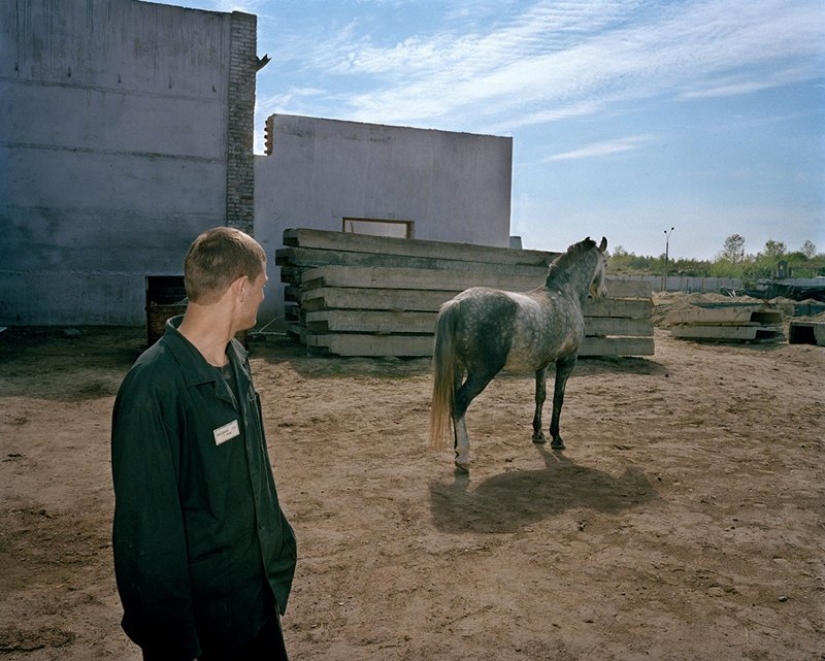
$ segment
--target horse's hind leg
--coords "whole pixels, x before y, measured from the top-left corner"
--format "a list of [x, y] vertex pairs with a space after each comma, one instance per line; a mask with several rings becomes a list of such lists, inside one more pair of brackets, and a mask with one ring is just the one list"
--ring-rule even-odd
[[472, 400], [485, 389], [496, 373], [480, 375], [469, 371], [467, 379], [456, 392], [453, 411], [453, 425], [455, 437], [455, 464], [457, 468], [465, 472], [469, 472], [469, 453], [470, 445], [466, 422], [466, 411]]
[[565, 445], [560, 434], [560, 418], [565, 392], [566, 382], [577, 362], [577, 354], [573, 354], [558, 359], [556, 363], [556, 374], [554, 388], [553, 409], [550, 427], [550, 433], [552, 438], [551, 445], [552, 449], [564, 449]]
[[546, 399], [546, 381], [547, 365], [543, 368], [535, 371], [535, 411], [532, 425], [533, 429], [532, 439], [534, 443], [541, 444], [545, 443], [546, 439], [542, 429], [542, 412], [544, 403]]

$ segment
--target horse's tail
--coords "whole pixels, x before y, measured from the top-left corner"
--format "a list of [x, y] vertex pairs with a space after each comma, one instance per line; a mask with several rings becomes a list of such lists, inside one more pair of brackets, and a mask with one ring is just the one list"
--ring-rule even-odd
[[451, 429], [452, 412], [455, 393], [456, 364], [455, 343], [455, 332], [459, 311], [458, 301], [450, 300], [441, 306], [436, 322], [433, 361], [433, 386], [430, 419], [430, 427], [429, 448], [436, 449], [443, 447]]

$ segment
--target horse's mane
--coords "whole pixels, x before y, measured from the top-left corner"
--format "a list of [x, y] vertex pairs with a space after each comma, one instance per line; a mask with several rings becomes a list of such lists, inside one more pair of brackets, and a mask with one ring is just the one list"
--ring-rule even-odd
[[554, 259], [550, 265], [546, 281], [548, 282], [560, 273], [565, 271], [568, 267], [582, 255], [596, 246], [596, 242], [588, 237], [583, 240], [568, 247], [567, 251]]

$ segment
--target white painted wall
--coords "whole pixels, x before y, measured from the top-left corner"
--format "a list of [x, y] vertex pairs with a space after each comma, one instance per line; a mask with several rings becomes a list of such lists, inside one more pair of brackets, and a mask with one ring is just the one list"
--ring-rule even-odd
[[182, 258], [192, 238], [205, 228], [226, 223], [227, 94], [231, 15], [124, 0], [20, 0], [0, 3], [0, 325], [145, 324], [145, 275], [182, 273]]
[[414, 238], [503, 247], [510, 246], [510, 221], [512, 138], [378, 125], [279, 114], [273, 118], [272, 155], [255, 157], [255, 236], [268, 252], [270, 286], [258, 320], [263, 323], [283, 317], [283, 287], [280, 282], [280, 269], [274, 265], [275, 250], [282, 247], [283, 229], [303, 228], [341, 231], [343, 217], [414, 221]]

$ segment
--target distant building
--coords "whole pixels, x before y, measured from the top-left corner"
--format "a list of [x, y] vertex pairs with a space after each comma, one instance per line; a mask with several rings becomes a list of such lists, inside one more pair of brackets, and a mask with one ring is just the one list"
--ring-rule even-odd
[[[509, 247], [512, 153], [512, 138], [397, 127], [275, 114], [267, 119], [268, 156], [255, 156], [255, 235], [271, 256], [281, 245], [283, 229], [306, 228], [465, 243], [502, 247]], [[276, 294], [265, 301], [258, 319], [283, 315], [281, 287], [274, 265], [270, 265], [270, 287]]]

